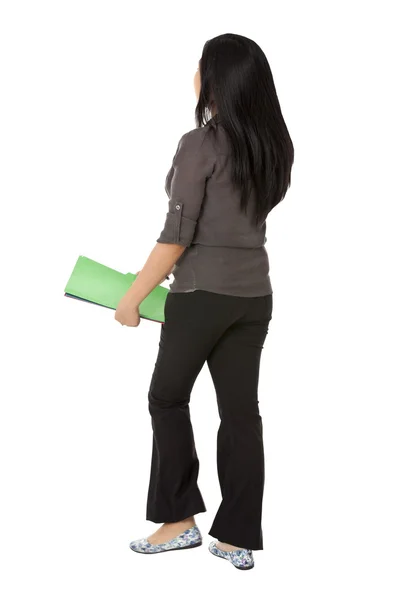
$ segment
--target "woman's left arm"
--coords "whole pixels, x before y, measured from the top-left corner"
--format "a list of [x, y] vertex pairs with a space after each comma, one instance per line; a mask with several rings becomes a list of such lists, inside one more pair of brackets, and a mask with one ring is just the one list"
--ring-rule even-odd
[[181, 136], [171, 169], [168, 210], [165, 219], [163, 228], [152, 251], [149, 256], [144, 266], [137, 276], [131, 287], [120, 302], [116, 310], [115, 319], [125, 325], [137, 326], [140, 321], [138, 307], [157, 285], [159, 285], [172, 270], [174, 265], [187, 247], [192, 244], [205, 193], [206, 184], [213, 171], [216, 159], [213, 145], [205, 138], [205, 128], [196, 128]]

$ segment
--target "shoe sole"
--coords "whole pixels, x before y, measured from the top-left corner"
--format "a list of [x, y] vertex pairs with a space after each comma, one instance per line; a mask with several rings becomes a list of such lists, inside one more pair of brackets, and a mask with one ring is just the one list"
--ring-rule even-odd
[[249, 570], [255, 567], [253, 563], [251, 566], [245, 567], [239, 567], [237, 566], [226, 558], [217, 554], [215, 554], [210, 550], [209, 550], [212, 555], [216, 557], [220, 558], [226, 561], [231, 563], [234, 567], [240, 570]]
[[189, 545], [180, 547], [172, 548], [166, 550], [162, 550], [157, 552], [144, 552], [135, 549], [130, 546], [128, 547], [132, 550], [137, 553], [144, 554], [161, 554], [169, 551], [186, 549], [190, 549], [201, 546], [203, 542], [201, 541], [194, 544]]

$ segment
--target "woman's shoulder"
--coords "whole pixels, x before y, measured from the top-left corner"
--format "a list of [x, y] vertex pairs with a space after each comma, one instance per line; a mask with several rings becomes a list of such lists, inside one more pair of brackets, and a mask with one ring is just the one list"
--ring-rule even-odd
[[217, 152], [217, 148], [215, 132], [211, 126], [207, 123], [206, 125], [193, 128], [185, 132], [181, 137], [178, 144], [178, 151], [183, 152], [189, 152], [198, 153], [200, 152], [213, 153]]
[[193, 143], [202, 143], [205, 139], [211, 130], [211, 126], [207, 123], [206, 125], [199, 127], [195, 127], [189, 130], [182, 134], [181, 139], [186, 142]]
[[225, 129], [219, 120], [212, 118], [204, 125], [200, 127], [196, 127], [184, 133], [179, 143], [189, 150], [193, 149], [197, 151], [203, 151], [209, 154], [220, 155], [229, 155], [232, 153], [230, 140]]

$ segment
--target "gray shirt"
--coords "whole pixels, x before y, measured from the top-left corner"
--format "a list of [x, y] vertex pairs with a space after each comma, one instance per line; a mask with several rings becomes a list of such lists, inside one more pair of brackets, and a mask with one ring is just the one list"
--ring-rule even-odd
[[[251, 217], [255, 206], [254, 199], [251, 195], [246, 216], [240, 209], [240, 191], [234, 188], [230, 180], [231, 152], [227, 136], [216, 114], [205, 126], [193, 129], [181, 136], [172, 164], [165, 181], [165, 190], [169, 198], [168, 210], [163, 228], [156, 242], [182, 244], [186, 249], [175, 264], [173, 272], [174, 280], [170, 286], [170, 292], [189, 292], [199, 289], [222, 294], [251, 297], [272, 294], [272, 288], [269, 273], [269, 261], [265, 245], [266, 239], [266, 220], [256, 228]], [[215, 128], [215, 136], [208, 130], [211, 126]]]

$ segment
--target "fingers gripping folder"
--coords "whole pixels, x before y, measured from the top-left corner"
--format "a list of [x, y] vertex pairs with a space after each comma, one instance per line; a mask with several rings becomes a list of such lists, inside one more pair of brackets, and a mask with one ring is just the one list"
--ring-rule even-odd
[[[115, 310], [120, 300], [126, 293], [137, 276], [131, 273], [124, 274], [86, 257], [81, 255], [78, 258], [64, 291], [65, 296], [81, 300]], [[165, 301], [170, 290], [158, 284], [139, 306], [139, 313], [142, 318], [161, 323], [165, 321], [164, 309]]]

